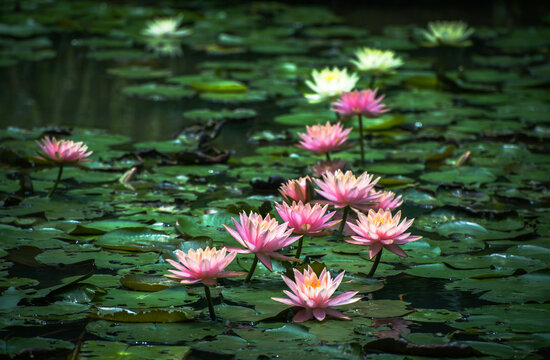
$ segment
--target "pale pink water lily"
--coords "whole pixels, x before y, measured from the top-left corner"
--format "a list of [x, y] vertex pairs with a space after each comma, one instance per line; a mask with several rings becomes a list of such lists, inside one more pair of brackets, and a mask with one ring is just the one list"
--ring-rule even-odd
[[346, 239], [346, 242], [354, 244], [369, 246], [369, 256], [371, 259], [378, 254], [384, 248], [402, 257], [407, 257], [407, 254], [398, 246], [420, 239], [422, 236], [411, 236], [411, 232], [405, 232], [412, 224], [414, 219], [407, 220], [405, 217], [400, 223], [401, 214], [399, 210], [393, 217], [390, 211], [381, 209], [376, 212], [373, 210], [369, 210], [368, 215], [358, 212], [358, 219], [356, 224], [347, 223], [352, 230], [356, 235], [352, 236], [351, 239]]
[[293, 322], [304, 322], [314, 317], [320, 321], [324, 320], [327, 315], [341, 319], [350, 320], [350, 318], [346, 316], [339, 311], [332, 309], [331, 307], [349, 304], [360, 300], [360, 297], [353, 297], [359, 292], [353, 291], [349, 291], [341, 294], [331, 299], [331, 297], [339, 286], [343, 278], [345, 272], [340, 273], [335, 279], [332, 279], [330, 273], [324, 268], [319, 277], [317, 275], [310, 266], [301, 273], [298, 269], [294, 269], [295, 282], [285, 276], [281, 276], [291, 291], [286, 290], [282, 291], [289, 297], [287, 298], [272, 297], [273, 300], [289, 305], [301, 307], [305, 309], [298, 311], [293, 318]]
[[376, 97], [378, 89], [373, 90], [367, 89], [368, 90], [354, 91], [342, 94], [339, 100], [331, 104], [333, 105], [332, 110], [346, 117], [350, 117], [356, 115], [361, 115], [370, 118], [376, 118], [388, 111], [389, 111], [382, 102], [384, 95]]
[[340, 169], [333, 173], [327, 172], [322, 175], [322, 179], [314, 179], [315, 183], [321, 189], [316, 189], [317, 192], [331, 203], [336, 208], [343, 208], [348, 206], [357, 209], [368, 209], [382, 195], [380, 194], [371, 192], [380, 178], [373, 179], [373, 175], [369, 175], [366, 171], [357, 178], [350, 170], [343, 173]]
[[351, 129], [343, 129], [342, 125], [339, 123], [332, 125], [328, 122], [324, 125], [319, 124], [311, 126], [306, 126], [307, 133], [298, 133], [298, 134], [302, 140], [298, 146], [302, 148], [313, 152], [317, 154], [328, 154], [329, 152], [339, 150], [342, 144], [346, 141]]
[[227, 248], [222, 248], [218, 251], [215, 247], [211, 248], [207, 247], [206, 249], [199, 249], [197, 250], [191, 249], [186, 253], [180, 250], [176, 252], [177, 257], [179, 262], [169, 259], [165, 260], [177, 269], [168, 269], [172, 273], [164, 276], [178, 280], [182, 283], [189, 284], [200, 282], [207, 286], [215, 286], [217, 283], [216, 278], [223, 278], [240, 276], [247, 273], [230, 271], [226, 272], [222, 271], [235, 259], [237, 251], [231, 251], [227, 254]]
[[333, 159], [328, 161], [324, 160], [320, 161], [309, 167], [310, 171], [311, 171], [318, 176], [322, 176], [326, 172], [334, 172], [337, 170], [345, 171], [345, 170], [349, 169], [350, 165], [347, 161], [340, 159]]
[[276, 203], [276, 209], [283, 221], [287, 222], [289, 227], [292, 228], [294, 233], [299, 234], [310, 235], [318, 233], [325, 229], [338, 223], [340, 221], [328, 221], [333, 217], [335, 213], [327, 213], [328, 204], [322, 207], [318, 204], [313, 205], [293, 202], [291, 206], [286, 203], [280, 204]]
[[64, 165], [67, 164], [72, 164], [85, 161], [89, 161], [89, 159], [85, 159], [92, 154], [92, 151], [87, 151], [88, 147], [81, 142], [75, 142], [71, 140], [58, 140], [55, 138], [46, 137], [42, 138], [42, 142], [36, 141], [44, 153], [35, 157], [37, 159], [43, 161], [55, 163], [59, 165], [59, 171], [54, 185], [47, 196], [52, 197], [61, 179]]
[[293, 201], [307, 203], [312, 200], [314, 193], [313, 185], [310, 176], [306, 176], [298, 179], [293, 179], [288, 181], [280, 187], [279, 192], [281, 196], [286, 203], [290, 203]]
[[381, 191], [371, 190], [375, 194], [380, 194], [381, 196], [377, 199], [377, 203], [371, 207], [372, 210], [377, 211], [381, 209], [386, 210], [392, 211], [398, 207], [403, 203], [402, 196], [396, 196], [396, 194], [390, 191]]
[[84, 161], [89, 161], [88, 157], [94, 152], [86, 150], [89, 148], [81, 142], [75, 142], [71, 140], [58, 140], [55, 138], [50, 138], [46, 136], [41, 142], [37, 141], [37, 143], [45, 154], [38, 155], [37, 158], [43, 160], [58, 163], [74, 163]]
[[256, 254], [255, 261], [249, 272], [249, 277], [244, 281], [249, 281], [258, 260], [271, 271], [273, 271], [271, 257], [282, 260], [295, 261], [299, 260], [276, 252], [277, 250], [290, 245], [299, 239], [301, 236], [291, 236], [292, 230], [287, 223], [279, 224], [276, 219], [272, 219], [269, 214], [264, 218], [259, 214], [250, 212], [248, 217], [244, 211], [240, 214], [240, 223], [233, 219], [236, 230], [225, 225], [222, 226], [245, 248], [230, 248], [240, 253]]

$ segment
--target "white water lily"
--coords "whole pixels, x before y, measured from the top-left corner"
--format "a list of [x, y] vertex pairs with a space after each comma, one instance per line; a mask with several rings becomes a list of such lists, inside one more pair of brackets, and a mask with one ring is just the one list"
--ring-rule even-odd
[[355, 53], [357, 60], [350, 60], [356, 66], [359, 71], [371, 72], [377, 74], [388, 73], [403, 65], [402, 59], [395, 54], [394, 51], [388, 50], [382, 50], [365, 47], [357, 50]]
[[428, 30], [422, 29], [421, 33], [425, 40], [422, 45], [431, 47], [441, 45], [460, 47], [470, 46], [473, 43], [468, 39], [474, 32], [474, 28], [468, 28], [467, 22], [459, 21], [435, 21], [428, 23]]
[[351, 91], [355, 86], [359, 78], [356, 73], [348, 74], [347, 69], [340, 69], [336, 67], [332, 69], [327, 67], [319, 71], [315, 69], [312, 72], [313, 81], [309, 80], [305, 82], [315, 93], [313, 94], [304, 94], [310, 103], [315, 103], [334, 98], [342, 94], [343, 93]]
[[161, 18], [157, 19], [147, 22], [146, 27], [142, 32], [143, 35], [151, 37], [160, 38], [166, 38], [183, 37], [189, 35], [192, 31], [189, 29], [178, 29], [183, 21], [183, 16], [176, 16], [178, 17], [165, 18]]

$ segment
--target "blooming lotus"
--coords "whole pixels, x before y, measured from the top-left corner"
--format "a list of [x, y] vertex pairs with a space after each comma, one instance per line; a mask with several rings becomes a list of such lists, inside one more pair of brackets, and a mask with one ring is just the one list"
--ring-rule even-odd
[[231, 251], [227, 255], [227, 248], [223, 248], [217, 251], [215, 247], [211, 248], [207, 247], [206, 249], [199, 249], [197, 250], [191, 249], [186, 253], [180, 250], [176, 252], [179, 262], [169, 259], [165, 260], [178, 270], [170, 269], [171, 275], [164, 275], [170, 278], [176, 279], [185, 284], [190, 284], [200, 282], [207, 286], [215, 286], [217, 283], [216, 278], [236, 277], [245, 274], [241, 272], [223, 272], [224, 269], [233, 261], [237, 254], [237, 251]]
[[216, 317], [209, 287], [217, 284], [216, 278], [225, 277], [234, 277], [244, 275], [245, 273], [232, 271], [226, 272], [222, 271], [234, 260], [237, 252], [232, 250], [228, 255], [225, 247], [219, 250], [207, 247], [206, 249], [200, 249], [196, 250], [192, 249], [185, 253], [179, 249], [176, 253], [179, 262], [169, 259], [166, 260], [177, 269], [168, 269], [172, 273], [164, 276], [178, 280], [182, 283], [189, 284], [199, 282], [203, 283], [208, 306], [211, 319], [215, 321]]
[[188, 29], [178, 29], [183, 21], [183, 16], [176, 16], [178, 17], [163, 18], [157, 19], [147, 22], [146, 27], [142, 32], [143, 35], [156, 38], [174, 38], [188, 36], [192, 31]]
[[327, 315], [346, 320], [351, 320], [340, 312], [330, 307], [353, 303], [361, 299], [354, 296], [359, 292], [353, 291], [349, 291], [330, 299], [342, 281], [345, 272], [340, 273], [335, 279], [332, 279], [330, 273], [324, 268], [319, 277], [316, 274], [310, 266], [302, 274], [299, 270], [294, 269], [295, 282], [285, 276], [281, 276], [291, 291], [286, 290], [282, 291], [289, 297], [285, 298], [272, 297], [273, 300], [289, 305], [301, 307], [305, 309], [298, 311], [293, 318], [293, 322], [304, 322], [314, 317], [320, 321], [324, 320]]
[[369, 256], [371, 259], [379, 253], [384, 248], [402, 257], [407, 257], [407, 254], [398, 246], [420, 239], [422, 236], [411, 236], [410, 232], [404, 233], [413, 223], [414, 219], [407, 220], [406, 218], [399, 222], [401, 217], [401, 211], [399, 211], [392, 217], [391, 211], [387, 210], [379, 209], [377, 213], [373, 210], [369, 210], [368, 215], [358, 212], [358, 219], [356, 224], [347, 223], [355, 234], [357, 234], [346, 240], [349, 243], [369, 246]]
[[37, 156], [38, 159], [56, 163], [75, 163], [85, 161], [89, 161], [88, 157], [92, 154], [92, 151], [87, 152], [88, 147], [81, 142], [75, 142], [71, 140], [57, 140], [54, 136], [54, 138], [45, 137], [41, 142], [36, 141], [45, 154]]
[[373, 179], [373, 176], [365, 172], [356, 178], [354, 174], [350, 171], [343, 173], [340, 169], [333, 173], [327, 172], [322, 175], [322, 179], [313, 179], [320, 189], [316, 189], [317, 192], [331, 203], [336, 208], [344, 208], [348, 206], [352, 208], [365, 210], [369, 208], [371, 204], [377, 201], [381, 194], [372, 191], [374, 187], [380, 178]]
[[58, 140], [54, 138], [45, 137], [41, 142], [36, 141], [42, 150], [43, 150], [44, 154], [35, 157], [40, 160], [59, 164], [59, 168], [58, 175], [54, 184], [47, 196], [52, 197], [61, 179], [64, 165], [67, 164], [72, 164], [80, 162], [89, 161], [88, 157], [92, 154], [92, 151], [87, 152], [88, 147], [81, 142], [76, 143], [71, 140]]
[[329, 152], [339, 150], [342, 144], [346, 141], [351, 129], [343, 129], [342, 125], [339, 123], [332, 125], [328, 122], [324, 125], [319, 124], [311, 126], [306, 126], [307, 132], [305, 133], [297, 133], [302, 140], [298, 146], [302, 148], [318, 154], [323, 154], [327, 155], [327, 160], [330, 160], [329, 156]]
[[403, 65], [402, 59], [396, 55], [392, 50], [382, 50], [365, 47], [357, 50], [355, 53], [357, 60], [350, 60], [357, 68], [360, 71], [370, 72], [376, 75], [387, 73]]
[[327, 214], [328, 205], [322, 207], [318, 204], [313, 205], [293, 202], [291, 206], [286, 203], [280, 204], [276, 202], [276, 209], [283, 221], [287, 222], [289, 227], [293, 229], [293, 232], [297, 234], [310, 235], [319, 233], [326, 228], [331, 227], [340, 221], [328, 221], [334, 216], [334, 212]]
[[306, 94], [305, 96], [312, 104], [336, 97], [345, 92], [351, 91], [355, 86], [359, 78], [355, 73], [348, 74], [347, 69], [340, 69], [336, 67], [332, 69], [327, 67], [320, 71], [314, 70], [313, 69], [312, 74], [313, 81], [307, 80], [306, 83], [314, 92], [314, 94]]
[[403, 203], [402, 196], [400, 195], [396, 197], [396, 194], [390, 191], [378, 192], [375, 190], [373, 190], [373, 193], [382, 195], [377, 199], [377, 203], [371, 207], [372, 210], [377, 211], [381, 209], [386, 210], [392, 211], [398, 207]]
[[350, 117], [355, 115], [359, 115], [371, 118], [376, 118], [389, 110], [385, 108], [385, 105], [381, 103], [385, 95], [382, 95], [377, 98], [377, 89], [374, 90], [370, 90], [354, 91], [342, 94], [339, 100], [332, 104], [332, 110], [345, 116], [346, 117]]
[[245, 248], [233, 248], [240, 253], [244, 253], [255, 254], [254, 262], [245, 281], [249, 281], [256, 266], [258, 260], [272, 272], [271, 257], [283, 260], [298, 261], [297, 259], [286, 256], [276, 252], [276, 251], [293, 243], [298, 240], [301, 236], [290, 236], [293, 229], [289, 229], [287, 223], [279, 224], [276, 219], [272, 219], [269, 214], [264, 218], [259, 214], [250, 212], [248, 217], [244, 211], [240, 215], [240, 223], [233, 219], [236, 230], [225, 225], [222, 226]]
[[310, 177], [306, 176], [298, 179], [294, 179], [290, 180], [284, 184], [280, 187], [279, 192], [281, 196], [286, 203], [289, 203], [293, 201], [300, 201], [304, 203], [310, 202], [313, 197], [314, 193], [312, 182]]
[[473, 43], [468, 39], [474, 32], [474, 28], [468, 28], [468, 25], [462, 21], [435, 21], [428, 23], [428, 30], [422, 29], [421, 33], [424, 38], [422, 45], [431, 47], [436, 46], [443, 45], [457, 47], [466, 47], [471, 45]]

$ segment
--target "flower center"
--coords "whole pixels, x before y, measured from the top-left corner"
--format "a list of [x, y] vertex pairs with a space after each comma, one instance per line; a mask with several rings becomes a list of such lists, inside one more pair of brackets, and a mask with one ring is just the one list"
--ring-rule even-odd
[[329, 75], [325, 75], [325, 80], [328, 81], [333, 81], [338, 79], [338, 75], [334, 74], [327, 74]]
[[378, 226], [378, 225], [383, 224], [390, 224], [392, 223], [392, 219], [390, 217], [386, 218], [387, 217], [382, 217], [376, 216], [373, 221], [374, 224]]
[[314, 289], [319, 287], [321, 286], [320, 281], [316, 278], [312, 278], [314, 279], [309, 279], [305, 281], [305, 285]]

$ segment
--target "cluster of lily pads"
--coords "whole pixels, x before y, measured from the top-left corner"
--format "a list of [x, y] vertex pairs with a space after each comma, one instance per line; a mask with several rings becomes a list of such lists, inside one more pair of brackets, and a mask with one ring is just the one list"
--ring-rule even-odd
[[[550, 28], [542, 24], [511, 29], [476, 25], [475, 34], [463, 22], [442, 22], [417, 26], [386, 26], [379, 35], [349, 25], [324, 8], [256, 2], [219, 8], [193, 3], [192, 8], [140, 7], [118, 3], [31, 0], [18, 2], [20, 10], [0, 12], [0, 69], [16, 90], [0, 93], [4, 113], [0, 135], [0, 239], [0, 308], [1, 352], [10, 356], [53, 356], [85, 359], [117, 357], [155, 359], [194, 357], [359, 359], [477, 358], [545, 358], [548, 346], [549, 287], [548, 154], [548, 52]], [[416, 219], [410, 231], [423, 237], [404, 246], [407, 257], [399, 256], [399, 248], [376, 245], [369, 239], [372, 224], [394, 223], [398, 205], [403, 213]], [[253, 253], [245, 222], [273, 226], [280, 216], [294, 241], [278, 251]], [[332, 184], [354, 180], [368, 187], [380, 177], [367, 202], [354, 210], [337, 202]], [[200, 279], [181, 264], [218, 256], [220, 266], [235, 256], [219, 274], [242, 274], [243, 278]], [[112, 132], [66, 128], [76, 119], [30, 130], [12, 126], [33, 127], [39, 119], [59, 119], [59, 113], [76, 114], [80, 124], [97, 116], [105, 121], [90, 124]], [[303, 304], [301, 295], [313, 298], [325, 288], [335, 288], [323, 311]], [[331, 93], [327, 79], [359, 79], [342, 93]], [[69, 148], [87, 162], [60, 163]], [[295, 321], [326, 316], [347, 317], [354, 321]], [[165, 276], [171, 269], [177, 279], [197, 282], [182, 285]], [[303, 212], [321, 216], [318, 221], [304, 222]], [[379, 207], [393, 210], [391, 216], [377, 218]], [[331, 307], [359, 297], [364, 298], [336, 310]], [[36, 159], [36, 139], [45, 150]], [[291, 264], [279, 256], [303, 260]], [[223, 320], [209, 321], [208, 312]], [[204, 301], [207, 289], [213, 302]], [[243, 285], [246, 271], [252, 279]]]

